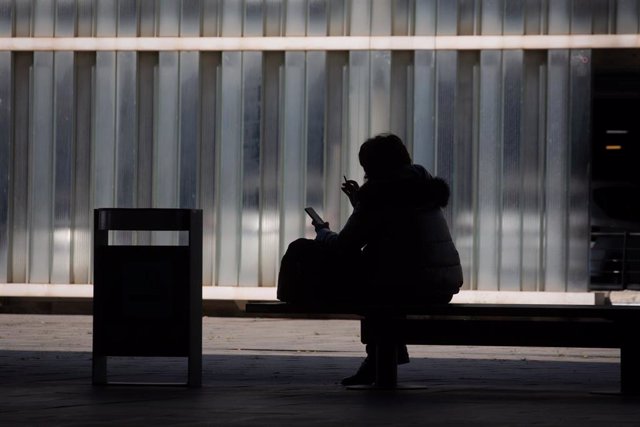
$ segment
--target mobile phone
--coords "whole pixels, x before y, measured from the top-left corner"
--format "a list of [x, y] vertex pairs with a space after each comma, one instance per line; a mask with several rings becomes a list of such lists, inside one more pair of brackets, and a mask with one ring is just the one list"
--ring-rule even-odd
[[311, 218], [316, 224], [321, 224], [326, 223], [312, 207], [306, 207], [304, 210]]

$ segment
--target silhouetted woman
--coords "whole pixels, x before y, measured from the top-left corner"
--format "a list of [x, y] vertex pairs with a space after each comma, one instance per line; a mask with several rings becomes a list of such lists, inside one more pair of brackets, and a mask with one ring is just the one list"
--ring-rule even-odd
[[[382, 134], [369, 139], [361, 145], [358, 158], [365, 172], [365, 182], [361, 187], [354, 181], [346, 181], [342, 187], [355, 209], [340, 233], [331, 232], [328, 223], [313, 223], [317, 233], [315, 240], [299, 239], [291, 244], [282, 260], [278, 284], [278, 299], [289, 302], [320, 304], [324, 302], [352, 303], [359, 305], [412, 305], [448, 303], [459, 290], [463, 280], [459, 257], [442, 212], [449, 200], [449, 187], [442, 179], [431, 176], [422, 166], [413, 164], [406, 148], [398, 136], [391, 134]], [[375, 380], [375, 349], [367, 345], [367, 357], [356, 374], [342, 381], [343, 385], [370, 384]], [[398, 363], [408, 363], [409, 359], [405, 345], [398, 350]]]

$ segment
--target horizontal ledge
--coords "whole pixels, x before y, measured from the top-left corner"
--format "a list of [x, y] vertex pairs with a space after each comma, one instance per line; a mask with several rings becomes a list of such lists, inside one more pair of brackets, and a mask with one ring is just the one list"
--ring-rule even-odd
[[640, 34], [625, 34], [623, 35], [528, 35], [484, 36], [403, 36], [305, 37], [301, 36], [289, 37], [8, 37], [0, 38], [0, 51], [317, 51], [442, 50], [495, 50], [582, 49], [619, 48], [640, 48]]
[[[591, 305], [596, 304], [596, 294], [588, 292], [531, 292], [525, 291], [521, 292], [513, 291], [477, 291], [462, 291], [453, 298], [452, 303], [501, 304], [568, 304]], [[0, 297], [29, 297], [52, 298], [93, 298], [93, 284], [36, 284], [14, 283], [4, 284], [0, 283]], [[269, 287], [203, 286], [203, 300], [270, 301], [276, 301], [276, 287]]]
[[[26, 283], [0, 283], [0, 297], [54, 298], [93, 298], [93, 284], [48, 284]], [[246, 287], [224, 286], [203, 286], [203, 300], [276, 300], [276, 287]]]

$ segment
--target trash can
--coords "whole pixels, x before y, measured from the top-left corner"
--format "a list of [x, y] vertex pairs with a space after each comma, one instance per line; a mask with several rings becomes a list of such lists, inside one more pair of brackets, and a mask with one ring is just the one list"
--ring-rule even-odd
[[[93, 311], [93, 357], [92, 380], [95, 385], [116, 383], [108, 381], [107, 360], [108, 356], [153, 357], [188, 357], [187, 382], [181, 384], [196, 387], [201, 386], [202, 356], [202, 211], [187, 209], [128, 209], [110, 208], [94, 210], [94, 288]], [[117, 243], [114, 231], [179, 231], [188, 232], [188, 238], [173, 239], [176, 244], [156, 245], [126, 245]]]

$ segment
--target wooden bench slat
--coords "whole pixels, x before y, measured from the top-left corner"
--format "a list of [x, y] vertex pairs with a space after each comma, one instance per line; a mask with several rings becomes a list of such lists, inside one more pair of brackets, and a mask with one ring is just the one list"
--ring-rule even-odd
[[640, 319], [640, 306], [604, 306], [576, 305], [494, 304], [456, 304], [417, 306], [360, 306], [333, 304], [311, 305], [291, 304], [280, 302], [251, 302], [246, 305], [246, 313], [263, 314], [336, 314], [365, 316], [378, 314], [383, 315], [418, 315], [441, 316], [479, 316], [512, 317], [550, 317], [567, 318]]
[[516, 346], [533, 347], [574, 347], [597, 348], [620, 348], [624, 341], [623, 332], [617, 323], [605, 320], [584, 322], [560, 320], [541, 321], [537, 320], [478, 320], [448, 319], [412, 319], [396, 320], [386, 323], [364, 319], [361, 324], [362, 328], [361, 335], [363, 343], [373, 343], [388, 340], [409, 344], [438, 345]]

